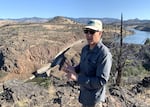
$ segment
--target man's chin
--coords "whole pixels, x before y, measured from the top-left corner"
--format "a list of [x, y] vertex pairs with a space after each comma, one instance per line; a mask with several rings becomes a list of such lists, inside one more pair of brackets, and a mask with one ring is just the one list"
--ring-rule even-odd
[[88, 40], [86, 41], [90, 44], [94, 43], [90, 40]]
[[88, 41], [88, 42], [89, 45], [93, 45], [94, 43], [90, 41]]
[[88, 41], [88, 44], [92, 46], [96, 45], [96, 43]]

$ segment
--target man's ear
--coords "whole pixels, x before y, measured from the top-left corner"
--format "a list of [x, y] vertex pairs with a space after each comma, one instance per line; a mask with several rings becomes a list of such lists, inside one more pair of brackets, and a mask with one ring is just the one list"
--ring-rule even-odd
[[100, 31], [99, 33], [99, 37], [102, 38], [102, 35], [103, 31]]
[[99, 33], [100, 37], [102, 35], [102, 31], [100, 31]]

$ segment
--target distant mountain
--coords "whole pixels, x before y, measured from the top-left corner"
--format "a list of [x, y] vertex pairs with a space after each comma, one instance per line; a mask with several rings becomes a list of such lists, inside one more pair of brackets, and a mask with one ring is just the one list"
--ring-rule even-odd
[[[120, 23], [120, 19], [114, 18], [76, 18], [64, 17], [72, 20], [73, 20], [80, 23], [86, 24], [89, 20], [94, 19], [102, 20], [103, 23], [106, 24]], [[150, 23], [150, 20], [142, 20], [135, 18], [137, 19], [134, 19], [124, 20], [124, 24], [135, 25], [140, 24], [144, 24], [142, 23], [146, 24], [144, 23]]]
[[57, 16], [53, 18], [48, 21], [48, 23], [55, 24], [76, 24], [78, 23], [74, 20], [70, 18], [68, 18], [61, 16]]
[[80, 23], [86, 24], [84, 23], [86, 23], [90, 20], [93, 19], [102, 20], [103, 23], [107, 24], [116, 22], [120, 22], [120, 20], [119, 19], [111, 18], [72, 18], [72, 20], [74, 20]]
[[[57, 17], [49, 18], [44, 18], [36, 17], [26, 18], [12, 19], [0, 19], [1, 20], [12, 20], [16, 22], [23, 23], [41, 23], [48, 22], [53, 19], [62, 17], [64, 16], [55, 16]], [[85, 18], [87, 17], [83, 18], [77, 18], [67, 17], [63, 17], [67, 20], [67, 19], [71, 19], [73, 21], [84, 24], [88, 22], [88, 21], [92, 19], [96, 19], [103, 20], [101, 21], [105, 24], [118, 23], [118, 24], [120, 23], [120, 19], [112, 18]], [[135, 18], [137, 19], [134, 19], [124, 20], [124, 24], [129, 25], [139, 25], [147, 23], [150, 23], [150, 20], [142, 20]]]
[[142, 20], [135, 18], [137, 19], [131, 19], [124, 21], [125, 24], [130, 25], [138, 25], [150, 23], [150, 20]]
[[26, 18], [12, 19], [8, 19], [11, 20], [22, 23], [43, 23], [48, 21], [49, 20], [51, 19], [49, 18], [42, 18], [36, 17], [32, 17], [30, 18]]
[[[62, 16], [55, 16], [57, 17], [49, 18], [44, 18], [36, 17], [26, 18], [12, 19], [0, 19], [1, 20], [11, 20], [22, 23], [41, 23], [51, 21], [49, 20], [53, 19], [61, 17], [64, 17]], [[121, 21], [119, 19], [111, 18], [77, 18], [65, 17], [63, 18], [70, 19], [73, 21], [78, 22], [84, 24], [88, 22], [89, 20], [94, 19], [98, 19], [104, 21], [102, 22], [107, 24], [108, 23], [113, 23]]]

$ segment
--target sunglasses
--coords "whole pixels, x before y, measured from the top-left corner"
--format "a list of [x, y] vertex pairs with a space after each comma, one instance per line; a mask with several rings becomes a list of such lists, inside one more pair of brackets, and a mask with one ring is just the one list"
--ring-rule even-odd
[[84, 32], [86, 34], [91, 34], [92, 35], [96, 33], [94, 32], [99, 32], [97, 30], [87, 29], [85, 29]]

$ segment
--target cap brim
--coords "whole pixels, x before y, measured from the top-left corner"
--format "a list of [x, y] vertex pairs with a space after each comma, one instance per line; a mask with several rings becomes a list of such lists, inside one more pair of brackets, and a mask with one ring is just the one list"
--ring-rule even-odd
[[84, 29], [89, 29], [96, 30], [100, 30], [96, 27], [92, 26], [85, 26]]

